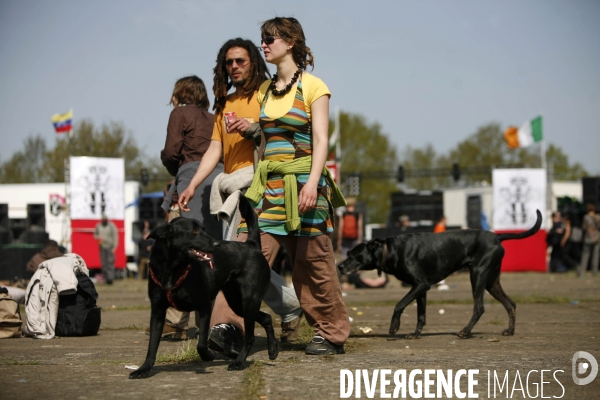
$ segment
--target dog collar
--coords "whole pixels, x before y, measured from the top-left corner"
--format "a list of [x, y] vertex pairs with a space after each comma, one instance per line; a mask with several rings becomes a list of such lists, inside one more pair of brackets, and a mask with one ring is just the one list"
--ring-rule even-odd
[[377, 270], [378, 276], [381, 277], [382, 271], [385, 265], [387, 257], [387, 244], [388, 243], [384, 242], [383, 247], [383, 252], [380, 266]]
[[[188, 275], [191, 270], [191, 265], [188, 265], [173, 287], [169, 289], [166, 289], [163, 287], [151, 268], [149, 268], [151, 278], [162, 290], [166, 291], [167, 299], [170, 305], [178, 311], [182, 311], [176, 305], [173, 299], [172, 295], [172, 291], [176, 289], [181, 285]], [[211, 264], [212, 267], [212, 261]]]

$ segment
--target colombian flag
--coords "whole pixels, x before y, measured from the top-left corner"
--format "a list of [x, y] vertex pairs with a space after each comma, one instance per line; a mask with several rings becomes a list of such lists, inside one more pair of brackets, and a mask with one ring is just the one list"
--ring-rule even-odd
[[73, 112], [71, 109], [69, 112], [62, 114], [54, 114], [51, 119], [54, 126], [57, 134], [71, 131], [72, 125]]

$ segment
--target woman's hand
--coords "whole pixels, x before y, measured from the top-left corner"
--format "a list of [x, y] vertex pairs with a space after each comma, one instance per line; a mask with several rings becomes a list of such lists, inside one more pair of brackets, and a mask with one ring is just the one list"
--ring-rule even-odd
[[317, 185], [307, 182], [301, 190], [299, 194], [299, 200], [298, 204], [300, 213], [304, 213], [314, 208], [315, 208], [317, 199]]
[[241, 133], [246, 131], [250, 128], [251, 124], [249, 121], [244, 118], [238, 118], [228, 124], [228, 128], [227, 132], [230, 133], [236, 132]]
[[191, 211], [190, 210], [187, 206], [187, 205], [191, 200], [194, 196], [194, 192], [196, 191], [189, 186], [178, 196], [178, 203], [180, 210], [187, 212]]
[[326, 160], [328, 148], [328, 116], [329, 98], [327, 95], [323, 95], [313, 102], [311, 106], [313, 134], [312, 164], [309, 177], [299, 195], [299, 211], [303, 213], [308, 211], [316, 206], [318, 185], [323, 171]]

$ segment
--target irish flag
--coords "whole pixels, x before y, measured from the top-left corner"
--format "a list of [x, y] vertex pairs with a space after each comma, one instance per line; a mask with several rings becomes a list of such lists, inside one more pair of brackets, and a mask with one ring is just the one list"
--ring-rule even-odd
[[509, 148], [527, 147], [536, 142], [540, 142], [543, 138], [542, 131], [542, 116], [539, 116], [534, 119], [523, 124], [520, 128], [512, 127], [513, 126], [507, 128], [504, 134], [505, 140]]

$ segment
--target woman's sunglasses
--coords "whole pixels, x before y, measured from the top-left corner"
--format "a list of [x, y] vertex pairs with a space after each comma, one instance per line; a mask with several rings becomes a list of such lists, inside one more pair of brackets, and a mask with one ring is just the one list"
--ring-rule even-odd
[[275, 40], [276, 39], [281, 37], [273, 36], [267, 36], [262, 38], [261, 39], [261, 44], [263, 43], [267, 45], [273, 44]]

